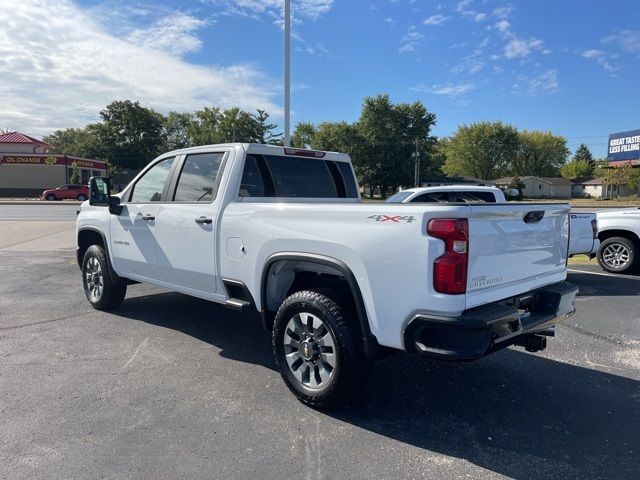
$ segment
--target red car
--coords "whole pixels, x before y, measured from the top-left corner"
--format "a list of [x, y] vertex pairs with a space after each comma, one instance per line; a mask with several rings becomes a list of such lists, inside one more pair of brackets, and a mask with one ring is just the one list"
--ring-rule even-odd
[[84, 185], [72, 185], [68, 184], [60, 186], [55, 189], [51, 189], [43, 191], [42, 198], [49, 201], [68, 199], [76, 199], [80, 201], [88, 200], [89, 194], [88, 186]]

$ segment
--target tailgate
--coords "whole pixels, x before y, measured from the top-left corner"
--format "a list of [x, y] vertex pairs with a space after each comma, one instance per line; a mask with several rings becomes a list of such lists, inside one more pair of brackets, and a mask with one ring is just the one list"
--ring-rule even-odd
[[469, 263], [468, 267], [466, 308], [470, 308], [516, 295], [565, 279], [569, 232], [569, 206], [548, 204], [494, 204], [472, 205], [469, 220]]

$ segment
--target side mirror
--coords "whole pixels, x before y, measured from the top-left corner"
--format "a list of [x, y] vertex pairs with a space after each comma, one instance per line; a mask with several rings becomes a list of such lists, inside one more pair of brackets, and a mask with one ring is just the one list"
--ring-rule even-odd
[[89, 183], [89, 204], [93, 206], [97, 206], [110, 207], [110, 182], [109, 178], [103, 177], [91, 177]]
[[93, 206], [108, 207], [110, 214], [120, 215], [123, 208], [120, 204], [120, 197], [110, 195], [111, 187], [109, 178], [103, 177], [91, 177], [89, 183], [89, 204]]

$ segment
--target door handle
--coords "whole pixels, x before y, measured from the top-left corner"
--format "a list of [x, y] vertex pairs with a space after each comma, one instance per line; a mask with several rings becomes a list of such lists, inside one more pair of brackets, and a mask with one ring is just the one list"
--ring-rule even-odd
[[150, 214], [147, 214], [142, 216], [142, 219], [146, 221], [154, 221], [156, 217]]
[[212, 220], [213, 219], [202, 216], [200, 217], [195, 219], [195, 222], [199, 224], [212, 224]]

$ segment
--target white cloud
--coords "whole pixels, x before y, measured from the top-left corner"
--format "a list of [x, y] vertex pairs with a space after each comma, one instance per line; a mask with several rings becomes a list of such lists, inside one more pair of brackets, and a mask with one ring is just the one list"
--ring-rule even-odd
[[640, 30], [633, 31], [629, 30], [623, 30], [615, 34], [608, 36], [602, 39], [603, 43], [609, 43], [618, 44], [624, 51], [635, 54], [640, 54]]
[[483, 69], [486, 64], [483, 54], [483, 52], [480, 48], [476, 48], [472, 53], [462, 58], [460, 63], [450, 70], [454, 73], [464, 73], [472, 75], [477, 73]]
[[487, 14], [485, 13], [476, 13], [474, 17], [474, 19], [476, 22], [480, 22], [486, 20], [487, 16]]
[[146, 48], [153, 48], [169, 52], [178, 55], [199, 50], [202, 45], [202, 41], [192, 33], [208, 25], [209, 21], [184, 14], [179, 13], [160, 19], [148, 28], [136, 28], [128, 35], [128, 40], [135, 44], [139, 45]]
[[513, 85], [513, 90], [516, 94], [533, 96], [556, 93], [559, 89], [559, 83], [557, 79], [557, 70], [553, 69], [549, 69], [534, 77], [528, 77], [521, 75], [517, 78], [517, 83]]
[[420, 84], [410, 89], [413, 91], [434, 94], [434, 95], [453, 96], [459, 96], [469, 92], [475, 87], [471, 84], [464, 84], [452, 85], [453, 84], [427, 86]]
[[[234, 15], [250, 16], [255, 17], [266, 13], [272, 16], [281, 17], [284, 4], [284, 0], [202, 0], [206, 3], [220, 6], [225, 14]], [[335, 0], [294, 0], [292, 3], [292, 16], [314, 20], [331, 10]]]
[[601, 50], [593, 49], [589, 50], [587, 50], [583, 51], [581, 55], [585, 58], [597, 58], [603, 56], [605, 52]]
[[498, 7], [493, 10], [492, 14], [498, 18], [503, 19], [505, 19], [509, 17], [513, 9], [513, 7], [509, 5], [509, 6]]
[[383, 22], [391, 26], [394, 26], [395, 24], [395, 20], [393, 18], [389, 17], [385, 17], [383, 20]]
[[596, 62], [596, 64], [603, 68], [608, 74], [615, 77], [617, 71], [621, 68], [612, 62], [619, 56], [617, 54], [613, 54], [602, 50], [596, 49], [589, 49], [583, 51], [580, 55], [584, 58], [592, 60]]
[[504, 50], [504, 54], [507, 59], [522, 58], [527, 57], [533, 50], [541, 48], [543, 45], [543, 41], [535, 38], [523, 39], [515, 38], [507, 43]]
[[418, 46], [422, 43], [424, 39], [424, 35], [416, 31], [415, 27], [411, 26], [406, 34], [401, 41], [401, 45], [398, 51], [402, 54], [405, 54], [414, 52]]
[[[236, 105], [245, 109], [265, 108], [273, 115], [281, 115], [281, 109], [273, 100], [279, 90], [278, 86], [253, 66], [244, 64], [224, 66], [198, 66], [185, 61], [177, 54], [197, 47], [198, 41], [189, 40], [177, 49], [132, 41], [124, 36], [111, 34], [90, 11], [79, 7], [70, 0], [23, 0], [8, 9], [0, 9], [0, 92], [2, 98], [2, 118], [7, 127], [35, 134], [47, 134], [54, 129], [80, 126], [97, 119], [98, 112], [114, 99], [140, 100], [143, 104], [165, 112], [171, 110], [189, 111], [211, 104], [226, 107]], [[180, 22], [184, 28], [176, 30], [189, 37], [198, 24], [185, 18]], [[154, 28], [176, 24], [175, 19], [166, 23], [160, 21]]]
[[512, 35], [510, 30], [511, 26], [510, 22], [507, 20], [500, 20], [494, 24], [493, 28], [497, 30], [503, 38], [507, 38]]
[[459, 12], [464, 12], [473, 2], [473, 0], [462, 0], [457, 3], [455, 10]]
[[430, 26], [434, 26], [443, 24], [445, 22], [451, 18], [449, 17], [441, 14], [437, 14], [431, 16], [424, 20], [423, 24]]

